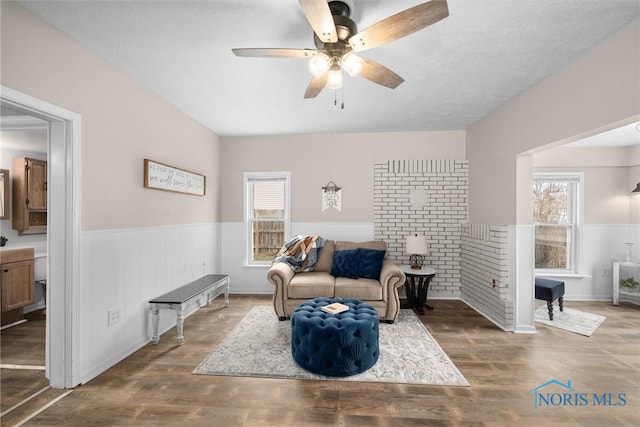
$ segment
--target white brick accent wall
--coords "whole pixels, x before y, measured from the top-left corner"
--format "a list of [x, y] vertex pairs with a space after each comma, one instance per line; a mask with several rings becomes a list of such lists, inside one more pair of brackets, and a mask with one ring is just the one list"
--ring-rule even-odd
[[505, 330], [513, 330], [514, 324], [514, 314], [513, 293], [509, 283], [508, 258], [508, 228], [504, 226], [493, 226], [481, 224], [464, 224], [462, 228], [462, 276], [461, 299]]
[[[468, 160], [446, 160], [401, 160], [379, 161], [374, 163], [374, 230], [375, 238], [385, 240], [388, 245], [388, 257], [399, 264], [408, 264], [408, 255], [404, 253], [405, 237], [413, 233], [426, 235], [430, 253], [426, 258], [425, 264], [436, 269], [437, 274], [431, 283], [429, 298], [459, 298], [461, 283], [461, 227], [468, 222]], [[410, 202], [410, 195], [413, 190], [423, 192], [426, 197], [426, 205], [422, 207], [414, 207]]]

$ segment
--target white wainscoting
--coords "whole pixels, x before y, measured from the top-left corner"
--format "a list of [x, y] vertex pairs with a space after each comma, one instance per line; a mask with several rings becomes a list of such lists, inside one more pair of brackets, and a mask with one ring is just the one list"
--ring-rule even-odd
[[585, 277], [562, 277], [556, 279], [565, 281], [565, 300], [604, 301], [612, 301], [612, 265], [614, 261], [624, 261], [626, 254], [626, 242], [633, 243], [633, 256], [634, 262], [640, 262], [640, 224], [588, 224], [583, 227], [582, 242], [581, 248], [582, 256], [579, 273]]
[[[220, 269], [220, 237], [219, 224], [192, 224], [187, 225], [132, 229], [81, 232], [81, 311], [79, 315], [81, 354], [79, 370], [81, 384], [86, 382], [150, 342], [151, 331], [148, 301], [152, 299], [209, 273], [228, 273]], [[175, 326], [175, 312], [161, 311], [160, 332], [162, 333]], [[107, 310], [121, 308], [122, 321], [107, 326]], [[161, 340], [172, 340], [176, 337], [170, 335], [161, 337]]]
[[515, 284], [512, 286], [513, 294], [513, 299], [515, 307], [513, 331], [517, 333], [536, 333], [534, 314], [535, 309], [534, 288], [534, 248], [535, 242], [534, 229], [533, 225], [508, 225], [509, 243], [509, 274], [510, 280]]

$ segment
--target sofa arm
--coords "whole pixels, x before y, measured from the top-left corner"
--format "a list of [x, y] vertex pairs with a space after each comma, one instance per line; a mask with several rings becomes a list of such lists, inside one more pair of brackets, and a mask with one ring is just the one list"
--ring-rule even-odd
[[405, 283], [405, 275], [403, 271], [392, 261], [385, 259], [381, 270], [380, 277], [380, 282], [384, 288], [392, 289], [396, 289]]
[[267, 273], [267, 278], [273, 285], [277, 287], [282, 286], [287, 286], [295, 274], [293, 270], [287, 263], [279, 262], [272, 265], [269, 269]]
[[284, 304], [288, 297], [287, 287], [294, 276], [294, 271], [287, 263], [279, 262], [272, 265], [267, 272], [267, 280], [275, 286], [273, 297], [273, 304], [275, 313], [280, 319], [284, 319], [286, 315]]
[[382, 286], [383, 298], [387, 303], [387, 312], [385, 318], [385, 320], [392, 322], [397, 318], [400, 308], [400, 304], [398, 292], [398, 288], [405, 284], [405, 274], [395, 263], [385, 258], [380, 275], [380, 281]]

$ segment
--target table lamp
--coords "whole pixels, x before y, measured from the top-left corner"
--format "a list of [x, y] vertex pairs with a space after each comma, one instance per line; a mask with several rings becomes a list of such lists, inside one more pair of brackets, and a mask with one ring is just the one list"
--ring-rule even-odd
[[424, 256], [428, 254], [427, 242], [425, 236], [415, 234], [406, 237], [405, 252], [411, 256], [409, 257], [411, 269], [420, 270], [424, 262]]

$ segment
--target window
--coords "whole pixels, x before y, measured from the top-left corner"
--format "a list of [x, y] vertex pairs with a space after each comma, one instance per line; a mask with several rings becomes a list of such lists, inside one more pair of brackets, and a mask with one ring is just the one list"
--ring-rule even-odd
[[290, 176], [289, 172], [263, 172], [259, 173], [244, 173], [245, 195], [245, 223], [247, 235], [247, 258], [248, 264], [270, 264], [277, 254], [290, 234], [290, 219], [289, 186]]
[[579, 233], [579, 200], [582, 178], [581, 174], [557, 174], [535, 174], [533, 184], [533, 205], [535, 232], [535, 268], [539, 270], [551, 270], [557, 272], [577, 273], [577, 244]]

